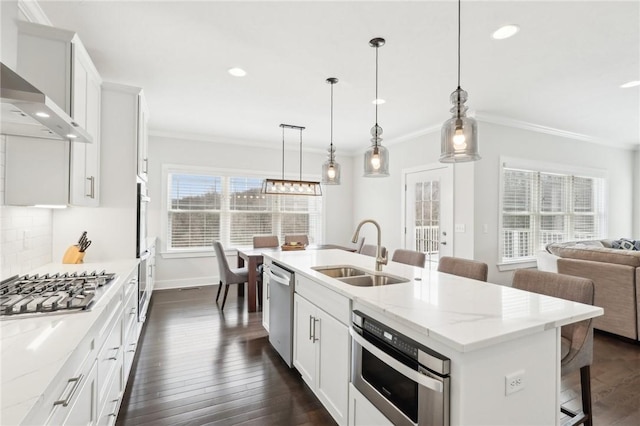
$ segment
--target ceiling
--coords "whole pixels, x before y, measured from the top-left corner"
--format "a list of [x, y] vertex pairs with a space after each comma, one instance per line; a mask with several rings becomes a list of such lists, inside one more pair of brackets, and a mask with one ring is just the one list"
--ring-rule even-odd
[[[77, 31], [104, 80], [143, 87], [150, 107], [150, 132], [194, 137], [198, 139], [256, 144], [277, 148], [282, 144], [280, 122], [307, 127], [303, 134], [305, 149], [327, 149], [330, 137], [330, 86], [324, 82], [329, 76], [340, 79], [334, 87], [334, 141], [338, 154], [362, 152], [369, 143], [369, 131], [375, 121], [375, 49], [367, 44], [372, 37], [384, 37], [387, 44], [379, 49], [379, 96], [387, 101], [379, 107], [379, 123], [384, 130], [384, 143], [389, 144], [438, 129], [450, 115], [449, 95], [457, 86], [457, 1], [343, 1], [249, 2], [194, 1], [38, 1], [53, 25]], [[640, 87], [621, 89], [620, 84], [640, 78], [640, 2], [636, 1], [462, 1], [461, 85], [469, 94], [468, 106], [480, 121], [542, 127], [570, 133], [581, 139], [624, 147], [640, 146]], [[514, 37], [498, 41], [489, 37], [494, 30], [508, 22], [522, 27]], [[232, 77], [226, 70], [239, 66], [247, 71], [245, 78]]]

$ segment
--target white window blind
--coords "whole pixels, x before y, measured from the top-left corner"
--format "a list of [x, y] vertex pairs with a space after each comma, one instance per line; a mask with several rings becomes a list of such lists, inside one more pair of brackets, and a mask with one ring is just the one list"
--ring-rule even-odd
[[535, 252], [544, 248], [549, 243], [567, 241], [604, 238], [606, 213], [604, 199], [605, 180], [601, 177], [578, 176], [565, 173], [555, 173], [524, 168], [508, 167], [503, 164], [502, 171], [501, 228], [500, 257], [504, 263], [535, 260]]
[[220, 240], [225, 247], [243, 247], [252, 246], [253, 235], [277, 235], [282, 243], [286, 234], [307, 234], [311, 242], [320, 241], [322, 228], [322, 197], [287, 195], [286, 196], [261, 194], [262, 178], [247, 176], [230, 176], [199, 173], [168, 172], [167, 225], [168, 250], [201, 249], [211, 249], [213, 240]]

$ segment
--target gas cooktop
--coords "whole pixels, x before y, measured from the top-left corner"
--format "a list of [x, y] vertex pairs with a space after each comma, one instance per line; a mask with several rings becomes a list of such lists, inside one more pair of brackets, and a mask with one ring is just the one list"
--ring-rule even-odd
[[89, 310], [97, 301], [104, 286], [108, 284], [115, 278], [115, 274], [110, 273], [93, 271], [93, 272], [60, 273], [52, 274], [15, 276], [2, 281], [0, 285], [0, 318], [5, 319], [29, 316], [23, 314], [36, 314], [61, 313]]

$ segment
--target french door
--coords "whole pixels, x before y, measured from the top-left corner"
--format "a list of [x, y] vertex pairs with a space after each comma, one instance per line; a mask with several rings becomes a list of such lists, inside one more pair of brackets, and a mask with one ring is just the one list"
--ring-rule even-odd
[[427, 258], [426, 269], [436, 269], [440, 256], [453, 256], [453, 166], [441, 164], [416, 169], [408, 170], [404, 172], [405, 203], [404, 208], [404, 248], [412, 250], [416, 250], [425, 253]]

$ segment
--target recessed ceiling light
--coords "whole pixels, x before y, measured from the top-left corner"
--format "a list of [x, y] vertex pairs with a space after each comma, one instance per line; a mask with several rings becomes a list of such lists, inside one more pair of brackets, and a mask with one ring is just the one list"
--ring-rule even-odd
[[247, 72], [244, 70], [240, 68], [236, 67], [232, 68], [231, 67], [228, 71], [229, 74], [236, 77], [241, 77], [246, 76]]
[[386, 103], [387, 102], [383, 99], [379, 98], [374, 100], [373, 99], [372, 104], [378, 105]]
[[633, 87], [640, 86], [640, 81], [636, 80], [637, 81], [630, 81], [621, 85], [620, 87], [623, 88], [629, 88]]
[[493, 32], [492, 38], [498, 40], [506, 39], [513, 36], [520, 31], [520, 26], [513, 24], [502, 26], [502, 27]]
[[35, 115], [42, 118], [49, 118], [50, 116], [50, 115], [44, 112], [36, 112], [36, 114]]

